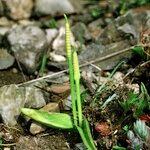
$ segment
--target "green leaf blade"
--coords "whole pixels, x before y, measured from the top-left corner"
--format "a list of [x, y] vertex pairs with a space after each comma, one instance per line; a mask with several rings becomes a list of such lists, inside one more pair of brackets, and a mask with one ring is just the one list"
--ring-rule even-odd
[[83, 127], [82, 128], [85, 136], [89, 144], [92, 148], [94, 150], [96, 150], [96, 148], [92, 137], [89, 125], [89, 123], [85, 117], [84, 117], [82, 126], [83, 124]]
[[84, 144], [88, 150], [96, 150], [96, 148], [92, 147], [89, 140], [86, 138], [85, 134], [82, 129], [82, 127], [81, 129], [78, 125], [77, 128], [77, 129], [81, 137]]
[[32, 109], [27, 108], [23, 108], [22, 107], [21, 112], [32, 119], [49, 127], [59, 128], [64, 129], [73, 129], [73, 124], [72, 119], [70, 115], [64, 113], [60, 113], [48, 112]]

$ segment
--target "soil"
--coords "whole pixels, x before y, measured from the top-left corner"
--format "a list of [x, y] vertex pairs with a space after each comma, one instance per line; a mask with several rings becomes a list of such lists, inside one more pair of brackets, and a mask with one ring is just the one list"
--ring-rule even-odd
[[11, 68], [6, 70], [1, 70], [0, 73], [0, 80], [1, 78], [0, 82], [0, 86], [12, 84], [18, 84], [24, 82], [24, 79], [22, 75], [19, 71], [15, 72], [13, 70], [15, 69]]

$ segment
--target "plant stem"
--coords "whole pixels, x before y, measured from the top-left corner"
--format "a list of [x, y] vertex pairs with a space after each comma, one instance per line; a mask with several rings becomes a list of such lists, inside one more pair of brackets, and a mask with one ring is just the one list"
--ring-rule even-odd
[[74, 80], [74, 76], [73, 63], [72, 63], [73, 61], [71, 49], [70, 34], [70, 26], [68, 22], [68, 20], [66, 16], [67, 15], [64, 15], [66, 23], [65, 26], [66, 24], [66, 35], [65, 39], [66, 45], [66, 50], [68, 62], [69, 68], [69, 76], [70, 80], [71, 92], [72, 108], [73, 116], [73, 120], [76, 127], [77, 124], [77, 115], [76, 100], [75, 89]]

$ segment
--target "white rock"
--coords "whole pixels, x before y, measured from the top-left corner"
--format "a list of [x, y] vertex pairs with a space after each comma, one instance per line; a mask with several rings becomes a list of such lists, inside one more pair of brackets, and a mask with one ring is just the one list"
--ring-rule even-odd
[[53, 16], [62, 15], [66, 13], [68, 14], [69, 13], [74, 13], [75, 11], [74, 7], [73, 6], [70, 2], [69, 0], [62, 0], [64, 1], [60, 0], [36, 0], [35, 3], [35, 13], [38, 15], [51, 15]]
[[53, 39], [57, 36], [58, 32], [58, 30], [56, 29], [46, 29], [46, 36], [48, 43], [51, 43]]
[[126, 84], [126, 85], [129, 89], [134, 90], [132, 91], [136, 94], [139, 94], [140, 88], [138, 84]]
[[[65, 29], [66, 28], [62, 27], [59, 29], [59, 33], [55, 40], [54, 40], [52, 44], [52, 48], [55, 52], [56, 54], [65, 55], [66, 55], [65, 48]], [[71, 33], [70, 37], [71, 43], [72, 46], [77, 47], [78, 47], [78, 46], [75, 41], [75, 39], [72, 33]]]
[[122, 84], [123, 84], [124, 81], [123, 80], [124, 74], [118, 71], [113, 75], [113, 78], [117, 83]]
[[13, 84], [11, 85], [7, 85], [0, 88], [0, 114], [4, 123], [7, 125], [12, 126], [16, 125], [16, 120], [20, 113], [20, 108], [24, 107], [28, 107], [37, 108], [44, 106], [46, 104], [45, 101], [43, 94], [40, 90], [34, 87], [18, 87], [17, 85]]
[[66, 61], [66, 58], [64, 56], [55, 54], [56, 53], [52, 52], [50, 54], [50, 60], [57, 62], [62, 62]]
[[5, 69], [6, 69], [11, 66], [13, 65], [15, 60], [13, 56], [8, 53], [6, 49], [0, 49], [0, 70]]
[[43, 52], [47, 50], [48, 46], [48, 45], [45, 33], [39, 27], [35, 26], [24, 26], [26, 27], [20, 26], [16, 26], [9, 31], [7, 35], [7, 39], [10, 46], [10, 50], [14, 53], [17, 58], [17, 59], [24, 67], [27, 71], [28, 73], [32, 73], [36, 70], [40, 63]]
[[33, 1], [31, 0], [2, 0], [2, 1], [4, 4], [6, 9], [10, 10], [5, 12], [8, 14], [7, 15], [13, 19], [15, 20], [26, 19], [30, 17], [31, 15], [32, 10], [33, 6]]

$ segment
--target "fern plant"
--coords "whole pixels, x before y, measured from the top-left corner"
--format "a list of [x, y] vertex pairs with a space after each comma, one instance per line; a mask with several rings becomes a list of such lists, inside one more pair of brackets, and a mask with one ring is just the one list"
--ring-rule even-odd
[[89, 150], [96, 150], [96, 149], [90, 130], [89, 123], [82, 113], [82, 106], [80, 92], [80, 73], [78, 59], [76, 51], [71, 49], [70, 34], [70, 26], [67, 18], [65, 14], [64, 16], [66, 21], [66, 39], [65, 37], [66, 45], [66, 50], [68, 62], [69, 70], [70, 84], [71, 90], [72, 110], [73, 117], [67, 114], [63, 113], [57, 113], [51, 112], [51, 113], [33, 109], [26, 108], [22, 108], [21, 111], [21, 112], [34, 120], [35, 120], [49, 127], [57, 128], [74, 130], [78, 131], [81, 137], [84, 144], [87, 148]]

